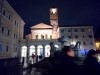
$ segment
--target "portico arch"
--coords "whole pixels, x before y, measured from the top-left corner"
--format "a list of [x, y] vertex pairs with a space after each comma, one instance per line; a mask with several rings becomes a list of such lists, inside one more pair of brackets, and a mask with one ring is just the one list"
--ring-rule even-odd
[[38, 56], [43, 55], [43, 46], [41, 45], [40, 44], [37, 48], [37, 54]]
[[26, 57], [27, 55], [27, 46], [22, 46], [21, 51], [21, 57]]
[[29, 56], [32, 56], [33, 53], [35, 56], [35, 46], [33, 45], [31, 46], [30, 47]]
[[49, 57], [50, 55], [50, 45], [46, 45], [45, 48], [45, 57]]

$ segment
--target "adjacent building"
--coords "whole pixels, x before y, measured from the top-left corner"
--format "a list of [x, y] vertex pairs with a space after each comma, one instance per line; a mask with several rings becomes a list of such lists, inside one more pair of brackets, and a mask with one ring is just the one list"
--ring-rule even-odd
[[24, 25], [25, 24], [21, 17], [17, 14], [17, 13], [10, 5], [6, 0], [0, 0], [0, 58], [11, 58], [19, 56], [18, 53], [19, 55], [19, 41], [23, 39]]

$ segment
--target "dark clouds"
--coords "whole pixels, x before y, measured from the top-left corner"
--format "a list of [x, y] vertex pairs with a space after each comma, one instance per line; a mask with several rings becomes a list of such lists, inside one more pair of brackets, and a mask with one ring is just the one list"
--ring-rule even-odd
[[97, 33], [100, 32], [100, 25], [99, 27], [100, 23], [100, 0], [8, 0], [9, 2], [15, 10], [16, 10], [26, 23], [25, 28], [25, 34], [29, 33], [30, 29], [31, 26], [41, 22], [49, 24], [49, 7], [50, 9], [53, 5], [59, 9], [58, 14], [59, 12], [59, 22], [60, 26], [61, 26], [69, 24], [86, 24], [84, 25], [90, 24], [95, 26], [95, 37], [100, 37], [100, 35]]

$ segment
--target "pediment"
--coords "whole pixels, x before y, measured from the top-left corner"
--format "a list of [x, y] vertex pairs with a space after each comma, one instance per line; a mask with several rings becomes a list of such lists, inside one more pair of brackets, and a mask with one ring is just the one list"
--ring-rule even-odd
[[31, 27], [32, 28], [41, 28], [39, 29], [44, 28], [54, 28], [52, 26], [42, 23], [40, 23], [36, 25]]

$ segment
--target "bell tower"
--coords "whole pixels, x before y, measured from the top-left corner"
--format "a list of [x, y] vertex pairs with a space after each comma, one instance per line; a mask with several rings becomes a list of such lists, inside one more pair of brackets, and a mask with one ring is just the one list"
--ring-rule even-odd
[[51, 8], [50, 11], [50, 24], [53, 26], [57, 26], [58, 28], [58, 9], [56, 8]]
[[58, 29], [59, 31], [58, 24], [58, 9], [56, 8], [51, 8], [50, 11], [50, 23], [53, 27], [52, 34], [52, 38], [54, 39], [58, 39], [59, 35], [57, 34], [59, 34]]

